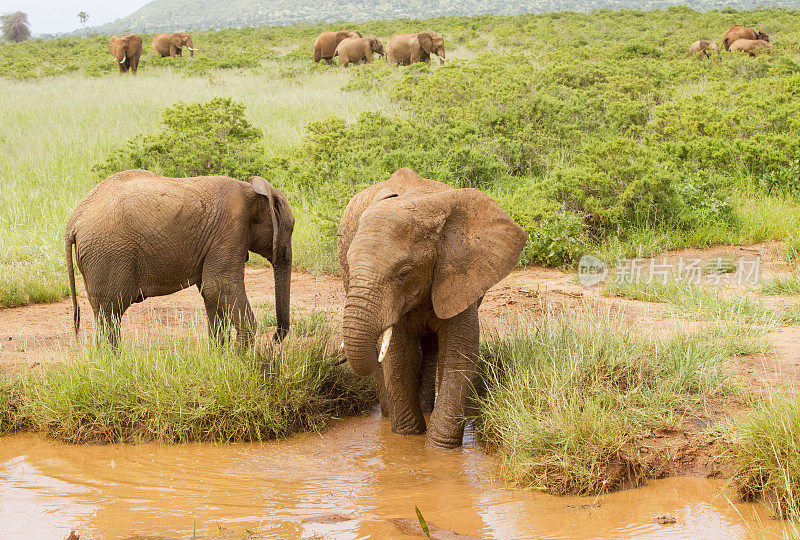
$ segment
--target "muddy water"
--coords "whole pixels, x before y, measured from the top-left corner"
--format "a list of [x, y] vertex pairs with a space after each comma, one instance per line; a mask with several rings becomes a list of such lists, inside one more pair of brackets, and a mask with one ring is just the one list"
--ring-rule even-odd
[[[0, 536], [7, 538], [61, 538], [73, 527], [83, 538], [123, 538], [132, 536], [183, 537], [199, 536], [217, 538], [266, 537], [295, 538], [319, 535], [338, 538], [405, 537], [405, 533], [390, 518], [412, 518], [417, 505], [430, 524], [470, 536], [504, 538], [675, 537], [742, 538], [755, 536], [780, 537], [781, 524], [768, 518], [761, 506], [732, 503], [733, 495], [724, 482], [699, 479], [671, 479], [653, 482], [641, 489], [594, 498], [563, 498], [506, 488], [497, 478], [497, 463], [472, 445], [453, 451], [426, 449], [423, 437], [400, 437], [390, 433], [387, 421], [375, 416], [342, 420], [321, 435], [304, 435], [264, 445], [205, 445], [67, 446], [28, 435], [0, 438]], [[675, 516], [677, 524], [657, 525], [652, 517], [666, 513]]]

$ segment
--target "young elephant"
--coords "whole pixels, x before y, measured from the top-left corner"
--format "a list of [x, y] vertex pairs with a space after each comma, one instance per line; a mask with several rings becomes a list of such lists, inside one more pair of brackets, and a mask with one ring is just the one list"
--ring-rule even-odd
[[341, 41], [337, 47], [334, 56], [339, 56], [342, 63], [343, 67], [347, 68], [349, 63], [370, 63], [373, 59], [373, 53], [384, 55], [384, 49], [382, 43], [374, 36], [358, 38], [360, 37], [347, 38]]
[[176, 32], [172, 33], [163, 33], [154, 35], [151, 46], [156, 55], [162, 57], [168, 57], [182, 56], [182, 48], [185, 47], [190, 51], [190, 57], [193, 57], [193, 53], [197, 50], [194, 45], [191, 35], [186, 32]]
[[123, 36], [111, 36], [108, 47], [114, 57], [114, 61], [118, 64], [120, 73], [126, 73], [130, 69], [134, 75], [137, 73], [139, 61], [142, 51], [142, 40], [140, 36], [131, 34]]
[[440, 64], [444, 64], [445, 58], [445, 51], [443, 38], [436, 34], [428, 32], [423, 32], [416, 34], [397, 34], [391, 37], [387, 43], [386, 52], [387, 61], [392, 64], [407, 65], [419, 62], [430, 63], [430, 54], [436, 54], [439, 58]]
[[[423, 413], [432, 411], [428, 433], [428, 443], [439, 447], [455, 447], [462, 443], [465, 407], [479, 362], [479, 331], [478, 308], [486, 291], [509, 273], [516, 263], [528, 236], [490, 197], [475, 189], [459, 189], [422, 177], [405, 167], [391, 177], [360, 192], [348, 204], [338, 229], [338, 253], [346, 295], [343, 319], [343, 351], [353, 371], [359, 375], [374, 374], [378, 386], [382, 411], [390, 417], [392, 432], [408, 435], [423, 433], [427, 429]], [[434, 405], [435, 385], [439, 388]]]
[[277, 327], [273, 340], [280, 341], [289, 330], [289, 305], [292, 251], [291, 238], [295, 220], [285, 196], [261, 177], [251, 177], [248, 183], [222, 176], [169, 178], [144, 170], [128, 170], [111, 175], [89, 192], [68, 218], [65, 235], [65, 253], [74, 312], [75, 332], [79, 330], [80, 316], [76, 298], [72, 251], [73, 246], [99, 330], [108, 334], [112, 345], [118, 343], [120, 318], [128, 307], [149, 297], [166, 295], [195, 284], [203, 296], [212, 337], [221, 341], [228, 320], [236, 327], [238, 343], [246, 345], [252, 342], [255, 323], [244, 285], [244, 266], [250, 251], [260, 254], [271, 262], [274, 268]]
[[764, 31], [760, 29], [757, 31], [747, 27], [736, 25], [734, 25], [727, 30], [724, 36], [723, 45], [726, 51], [730, 51], [733, 43], [740, 39], [758, 40], [769, 41], [769, 37]]
[[719, 52], [719, 47], [717, 42], [713, 42], [706, 40], [700, 40], [695, 42], [690, 46], [689, 55], [691, 57], [698, 55], [702, 58], [711, 58], [713, 52]]
[[774, 46], [769, 42], [761, 40], [739, 39], [732, 43], [730, 49], [731, 52], [745, 52], [749, 54], [749, 56], [753, 57], [763, 52], [770, 53]]
[[323, 59], [330, 65], [332, 65], [332, 59], [335, 54], [337, 46], [345, 39], [351, 37], [361, 38], [362, 36], [359, 32], [355, 31], [351, 32], [343, 31], [325, 31], [320, 34], [315, 41], [313, 49], [314, 62], [318, 62]]

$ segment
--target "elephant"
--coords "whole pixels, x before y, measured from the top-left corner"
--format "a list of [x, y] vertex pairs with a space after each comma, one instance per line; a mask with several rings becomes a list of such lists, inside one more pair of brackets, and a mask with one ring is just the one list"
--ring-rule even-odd
[[737, 25], [734, 25], [726, 31], [724, 36], [723, 45], [726, 51], [730, 51], [731, 45], [736, 41], [740, 39], [758, 40], [769, 41], [769, 37], [763, 30], [759, 29], [758, 31], [745, 27]]
[[761, 40], [739, 39], [731, 44], [730, 51], [733, 52], [746, 52], [752, 57], [753, 57], [763, 52], [771, 52], [773, 48], [773, 44], [767, 41]]
[[334, 56], [339, 56], [343, 66], [346, 68], [350, 62], [359, 63], [370, 63], [373, 59], [373, 53], [384, 55], [384, 49], [382, 43], [373, 35], [368, 37], [356, 37], [343, 39], [336, 48]]
[[244, 266], [250, 250], [268, 259], [274, 270], [277, 329], [271, 339], [280, 342], [289, 331], [292, 250], [291, 239], [295, 221], [286, 197], [262, 177], [252, 177], [246, 182], [223, 176], [206, 176], [187, 178], [169, 178], [149, 171], [137, 169], [113, 173], [93, 188], [77, 206], [68, 219], [65, 234], [65, 249], [75, 333], [80, 329], [80, 313], [76, 298], [72, 246], [97, 323], [98, 335], [106, 334], [113, 347], [118, 344], [120, 319], [128, 307], [149, 297], [166, 295], [193, 285], [198, 287], [204, 300], [211, 338], [224, 342], [231, 322], [237, 331], [237, 344], [247, 346], [252, 343], [255, 326], [253, 313], [247, 298], [244, 283]]
[[132, 34], [123, 36], [111, 36], [108, 47], [114, 57], [114, 61], [118, 64], [120, 73], [126, 73], [130, 69], [134, 75], [137, 73], [139, 61], [142, 51], [142, 39], [137, 35]]
[[358, 31], [347, 32], [349, 31], [325, 31], [320, 34], [315, 41], [313, 53], [314, 55], [314, 62], [318, 62], [322, 59], [326, 60], [329, 65], [332, 65], [332, 60], [335, 55], [337, 46], [346, 38], [363, 37]]
[[444, 41], [442, 37], [436, 34], [428, 32], [422, 32], [415, 34], [403, 33], [392, 36], [387, 43], [386, 52], [387, 59], [391, 64], [407, 65], [418, 62], [430, 63], [430, 54], [436, 54], [439, 58], [440, 64], [444, 64], [445, 58], [445, 54]]
[[711, 58], [713, 52], [719, 52], [719, 46], [717, 42], [712, 42], [708, 40], [700, 40], [695, 42], [690, 46], [689, 53], [690, 58], [698, 55], [702, 58]]
[[185, 47], [190, 50], [190, 57], [193, 57], [193, 53], [197, 50], [194, 46], [192, 38], [190, 34], [185, 32], [176, 32], [172, 33], [163, 33], [155, 35], [152, 41], [152, 48], [155, 54], [161, 57], [168, 57], [182, 56], [182, 48]]
[[512, 271], [528, 236], [491, 197], [473, 188], [457, 189], [443, 183], [421, 177], [409, 168], [401, 168], [388, 179], [356, 193], [344, 211], [337, 234], [337, 250], [346, 295], [342, 323], [344, 357], [358, 376], [375, 375], [383, 415], [389, 416], [392, 432], [409, 436], [426, 432], [425, 412], [432, 412], [427, 431], [427, 444], [450, 449], [462, 444], [465, 409], [479, 363], [479, 329], [478, 308], [486, 291]]

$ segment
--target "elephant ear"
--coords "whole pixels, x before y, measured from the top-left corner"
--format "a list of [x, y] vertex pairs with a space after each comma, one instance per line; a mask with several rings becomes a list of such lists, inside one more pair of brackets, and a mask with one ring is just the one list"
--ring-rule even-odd
[[248, 181], [256, 193], [267, 198], [273, 230], [272, 246], [273, 252], [273, 259], [278, 260], [284, 255], [283, 251], [288, 247], [295, 222], [294, 217], [285, 195], [279, 190], [275, 188], [267, 181], [261, 177], [250, 177]]
[[169, 36], [169, 43], [175, 47], [177, 48], [181, 48], [182, 44], [182, 40], [180, 35], [174, 33]]
[[432, 285], [432, 302], [437, 318], [448, 319], [460, 313], [483, 296], [488, 289], [506, 276], [516, 264], [527, 239], [527, 233], [489, 196], [475, 189], [468, 188], [445, 191], [432, 196], [444, 203], [446, 215], [441, 231], [438, 259], [434, 271]]
[[430, 54], [434, 53], [434, 43], [432, 35], [428, 32], [422, 32], [417, 35], [418, 41], [423, 49], [426, 53]]

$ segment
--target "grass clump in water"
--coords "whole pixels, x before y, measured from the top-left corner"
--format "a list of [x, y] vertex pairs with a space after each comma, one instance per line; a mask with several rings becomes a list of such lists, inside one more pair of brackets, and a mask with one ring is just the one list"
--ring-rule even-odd
[[771, 393], [748, 413], [735, 427], [736, 439], [733, 448], [734, 461], [738, 467], [733, 481], [744, 500], [759, 500], [766, 504], [775, 516], [782, 518], [800, 519], [800, 404], [795, 393], [791, 392], [787, 395], [778, 395]]
[[11, 410], [11, 421], [1, 420], [6, 432], [22, 426], [70, 443], [101, 443], [155, 441], [164, 443], [198, 441], [224, 442], [265, 440], [283, 437], [295, 432], [321, 429], [332, 416], [360, 413], [376, 400], [370, 381], [356, 377], [345, 367], [334, 366], [335, 358], [325, 352], [330, 332], [327, 328], [308, 338], [290, 335], [289, 342], [277, 348], [261, 348], [246, 354], [199, 339], [195, 342], [179, 342], [163, 346], [151, 342], [139, 347], [125, 347], [116, 352], [107, 347], [87, 346], [72, 360], [38, 375], [25, 375], [16, 411]]
[[486, 368], [478, 396], [477, 430], [483, 440], [501, 454], [504, 474], [516, 483], [551, 493], [589, 495], [637, 486], [654, 473], [638, 453], [637, 443], [657, 428], [679, 426], [684, 418], [699, 413], [704, 398], [729, 391], [729, 385], [719, 366], [726, 355], [709, 334], [682, 336], [666, 339], [640, 337], [631, 333], [620, 323], [596, 314], [550, 315], [483, 343], [482, 350]]

